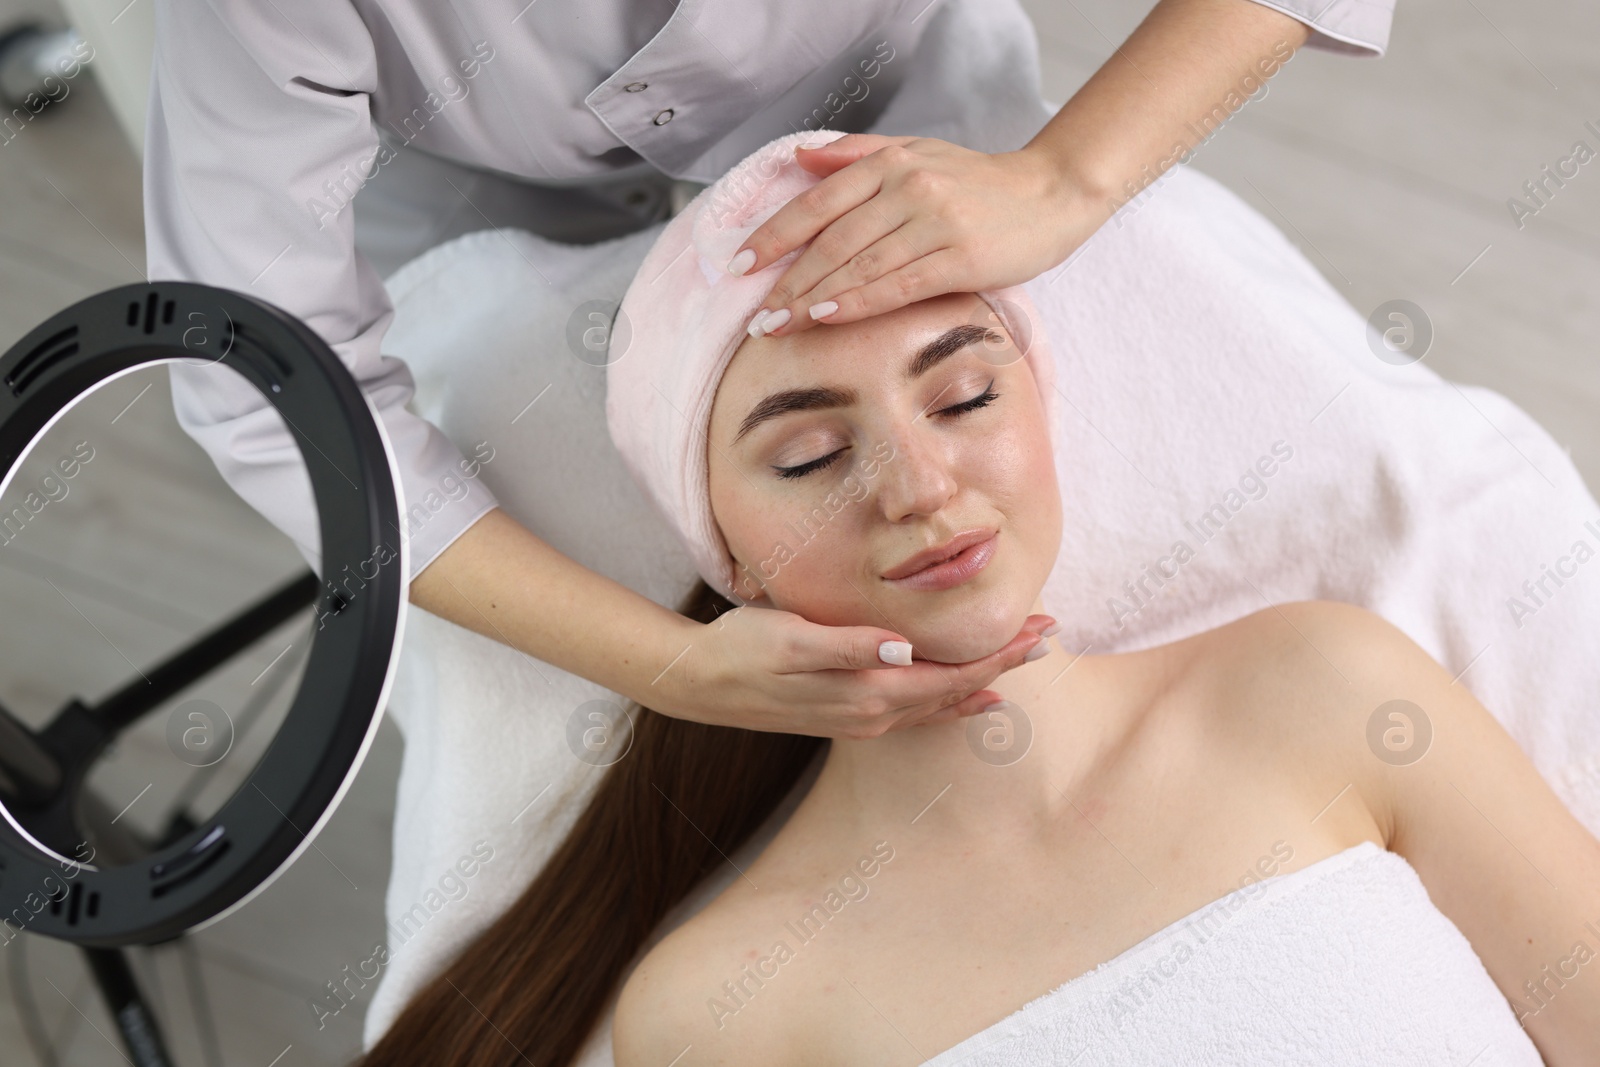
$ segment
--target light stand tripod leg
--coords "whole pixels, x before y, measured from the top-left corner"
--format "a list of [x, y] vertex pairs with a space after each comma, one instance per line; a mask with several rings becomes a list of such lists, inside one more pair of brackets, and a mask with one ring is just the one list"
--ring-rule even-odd
[[123, 950], [83, 947], [92, 973], [117, 1024], [135, 1067], [174, 1067], [154, 1017], [148, 1010]]

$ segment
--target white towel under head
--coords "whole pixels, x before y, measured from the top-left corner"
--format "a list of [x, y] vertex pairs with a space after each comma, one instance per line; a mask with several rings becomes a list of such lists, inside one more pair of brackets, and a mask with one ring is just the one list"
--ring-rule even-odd
[[1367, 841], [1327, 858], [1215, 900], [1090, 971], [1027, 1004], [996, 1024], [926, 1061], [922, 1067], [1087, 1067], [1162, 1064], [1380, 1064], [1390, 1067], [1443, 1063], [1476, 1067], [1541, 1067], [1543, 1061], [1471, 946], [1455, 925], [1434, 906], [1412, 866], [1402, 857]]

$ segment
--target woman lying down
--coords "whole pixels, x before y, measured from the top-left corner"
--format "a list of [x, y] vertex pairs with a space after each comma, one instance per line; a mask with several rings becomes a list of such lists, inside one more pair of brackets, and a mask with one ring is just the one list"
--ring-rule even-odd
[[[1570, 814], [1497, 721], [1430, 656], [1384, 619], [1355, 606], [1310, 600], [1277, 605], [1171, 644], [1127, 654], [1079, 654], [1057, 647], [994, 683], [1005, 702], [981, 716], [940, 720], [871, 738], [834, 741], [706, 726], [640, 709], [631, 750], [607, 771], [567, 839], [519, 901], [416, 998], [365, 1063], [570, 1065], [614, 1000], [616, 1066], [1290, 1063], [1592, 1066], [1600, 1054], [1600, 843]], [[1018, 351], [1016, 314], [1035, 314], [1020, 291], [947, 294], [860, 322], [765, 338], [741, 329], [786, 260], [747, 280], [707, 271], [811, 177], [789, 162], [752, 194], [753, 156], [666, 226], [623, 304], [636, 338], [609, 370], [608, 421], [631, 470], [679, 531], [706, 579], [680, 610], [706, 622], [723, 610], [783, 609], [826, 624], [892, 626], [931, 661], [970, 661], [1007, 643], [1042, 605], [1041, 590], [1064, 546], [1043, 343]], [[662, 918], [745, 841], [809, 769], [816, 780], [769, 846], [712, 902], [639, 957]], [[1400, 766], [1377, 757], [1367, 735], [1374, 710], [1393, 701], [1424, 708], [1435, 729], [1426, 757]], [[831, 517], [803, 549], [772, 558], [790, 523], [819, 509]]]

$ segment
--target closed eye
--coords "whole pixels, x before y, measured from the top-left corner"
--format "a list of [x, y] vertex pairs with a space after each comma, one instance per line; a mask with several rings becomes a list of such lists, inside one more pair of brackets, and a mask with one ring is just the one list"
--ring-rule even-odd
[[985, 391], [972, 399], [942, 410], [936, 414], [947, 414], [960, 415], [986, 406], [994, 400], [998, 398], [999, 394], [992, 391], [993, 381], [992, 378]]
[[801, 477], [833, 465], [834, 461], [849, 449], [840, 449], [826, 456], [795, 467], [773, 467], [780, 477], [788, 479]]
[[[803, 477], [811, 473], [832, 466], [849, 448], [843, 448], [823, 457], [795, 467], [773, 467], [780, 477], [788, 479]], [[940, 410], [934, 414], [959, 417], [970, 412], [987, 406], [1000, 396], [992, 390], [993, 378], [984, 391], [971, 399]]]

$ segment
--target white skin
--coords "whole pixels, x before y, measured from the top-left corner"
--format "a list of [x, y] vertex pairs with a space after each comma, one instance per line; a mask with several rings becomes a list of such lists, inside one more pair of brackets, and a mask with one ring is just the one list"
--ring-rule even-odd
[[[1572, 982], [1534, 1015], [1522, 984], [1569, 957], [1587, 919], [1600, 925], [1600, 843], [1575, 820], [1488, 711], [1400, 630], [1355, 606], [1313, 601], [1278, 605], [1170, 645], [1118, 655], [1074, 654], [1058, 647], [991, 686], [1018, 709], [1006, 720], [948, 719], [868, 738], [832, 740], [817, 781], [765, 851], [707, 907], [652, 948], [624, 985], [612, 1030], [617, 1067], [710, 1064], [912, 1064], [934, 1055], [1249, 881], [1306, 867], [1367, 840], [1402, 856], [1416, 869], [1433, 902], [1467, 937], [1548, 1063], [1562, 1067], [1600, 1060], [1600, 979]], [[935, 297], [862, 321], [744, 342], [720, 382], [709, 429], [712, 509], [731, 550], [775, 606], [823, 623], [891, 625], [932, 656], [961, 660], [1003, 645], [1031, 611], [1062, 546], [1061, 501], [1036, 383], [1007, 337], [969, 345], [912, 381], [904, 373], [915, 351], [957, 325], [996, 322], [973, 293]], [[975, 577], [950, 589], [924, 592], [886, 583], [881, 574], [916, 551], [979, 525], [998, 529], [994, 558]], [[1429, 714], [1435, 733], [1423, 758], [1402, 766], [1376, 758], [1365, 733], [1374, 708], [1399, 697]], [[762, 569], [775, 541], [797, 542], [787, 525], [833, 491], [884, 441], [894, 454], [791, 560]], [[788, 929], [880, 843], [893, 853], [814, 940], [800, 942]], [[736, 440], [739, 425], [763, 398], [784, 389], [854, 389], [852, 405], [783, 413]], [[1033, 737], [1024, 757], [1005, 765], [977, 758], [968, 733], [1026, 721]], [[749, 964], [769, 979], [733, 1016], [708, 1010]], [[839, 453], [832, 466], [795, 479], [776, 473]], [[988, 390], [999, 396], [968, 414], [940, 414]], [[773, 963], [778, 941], [795, 955]]]

